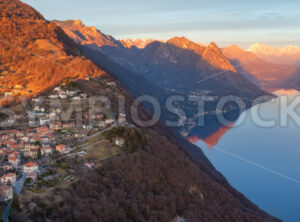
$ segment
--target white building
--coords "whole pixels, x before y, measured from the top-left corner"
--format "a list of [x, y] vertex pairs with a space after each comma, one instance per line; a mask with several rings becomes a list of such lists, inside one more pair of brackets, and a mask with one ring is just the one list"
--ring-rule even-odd
[[53, 99], [58, 99], [58, 95], [49, 95], [48, 98]]
[[59, 95], [59, 98], [64, 99], [68, 98], [67, 97], [66, 93], [65, 92], [61, 92]]
[[52, 151], [51, 147], [44, 147], [46, 148], [41, 148], [41, 153], [43, 156], [47, 156], [51, 154], [52, 152]]
[[61, 87], [56, 87], [55, 86], [54, 91], [60, 92], [62, 90]]
[[3, 185], [1, 186], [0, 187], [0, 197], [2, 201], [7, 201], [12, 199], [13, 197], [13, 191], [12, 186]]
[[17, 178], [16, 175], [16, 173], [9, 173], [7, 174], [2, 176], [1, 179], [1, 183], [4, 184], [8, 184], [9, 180], [11, 185], [15, 183]]
[[115, 139], [115, 144], [120, 147], [124, 145], [124, 139], [120, 138], [116, 138], [118, 139]]
[[51, 123], [49, 122], [52, 121], [48, 118], [41, 118], [39, 121], [41, 126], [47, 125]]
[[18, 167], [20, 163], [20, 159], [19, 159], [16, 157], [9, 157], [8, 160], [9, 164], [10, 162], [14, 168], [17, 168]]
[[26, 173], [38, 172], [38, 164], [33, 162], [30, 162], [23, 165], [23, 172]]

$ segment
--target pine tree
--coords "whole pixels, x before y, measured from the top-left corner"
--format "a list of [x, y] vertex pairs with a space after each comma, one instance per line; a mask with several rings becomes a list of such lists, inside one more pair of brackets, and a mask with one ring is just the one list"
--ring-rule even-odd
[[20, 210], [19, 199], [15, 191], [14, 190], [12, 204], [12, 209], [19, 211]]
[[39, 147], [37, 154], [38, 159], [41, 159], [42, 155], [41, 153], [41, 149]]

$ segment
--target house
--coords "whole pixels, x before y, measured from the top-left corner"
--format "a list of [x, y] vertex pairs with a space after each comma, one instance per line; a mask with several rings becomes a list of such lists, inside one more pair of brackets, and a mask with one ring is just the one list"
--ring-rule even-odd
[[0, 197], [1, 201], [7, 201], [12, 199], [13, 197], [13, 191], [12, 186], [2, 185], [0, 187]]
[[18, 84], [13, 87], [16, 89], [22, 89], [23, 87], [24, 86]]
[[64, 123], [63, 125], [63, 129], [74, 129], [75, 127], [75, 122], [71, 122], [69, 123]]
[[38, 148], [36, 149], [37, 148], [33, 149], [31, 148], [30, 150], [25, 153], [24, 151], [24, 157], [26, 154], [27, 157], [36, 158], [37, 158], [38, 154]]
[[13, 169], [11, 164], [6, 162], [5, 163], [1, 163], [0, 166], [0, 168], [4, 170], [4, 171], [8, 171]]
[[28, 143], [30, 139], [28, 136], [24, 136], [22, 139], [22, 141], [25, 141], [23, 142]]
[[87, 95], [83, 93], [79, 95], [81, 96], [80, 97], [84, 99], [88, 98], [87, 97]]
[[13, 157], [20, 158], [20, 153], [15, 151], [11, 153], [7, 156], [9, 157]]
[[105, 119], [105, 124], [108, 124], [106, 125], [114, 123], [114, 120], [112, 119], [107, 119], [106, 121]]
[[40, 118], [39, 122], [41, 126], [44, 126], [50, 124], [50, 120], [51, 122], [50, 118]]
[[54, 91], [59, 92], [62, 90], [61, 87], [56, 87], [55, 86]]
[[66, 146], [67, 145], [61, 144], [56, 146], [56, 151], [61, 152], [59, 153], [63, 153], [67, 151]]
[[89, 130], [93, 129], [93, 125], [89, 124], [83, 124], [82, 127], [84, 130]]
[[34, 172], [38, 172], [38, 164], [33, 162], [30, 162], [23, 165], [23, 172], [25, 173], [29, 173], [27, 174]]
[[49, 132], [49, 128], [47, 126], [44, 126], [36, 128], [36, 131], [39, 133], [45, 133]]
[[0, 153], [0, 162], [4, 162], [6, 157], [6, 153]]
[[67, 94], [64, 92], [60, 92], [59, 94], [59, 98], [64, 99], [68, 98], [67, 97]]
[[104, 115], [102, 114], [96, 114], [95, 119], [100, 120], [102, 120], [104, 117]]
[[81, 138], [86, 137], [86, 133], [82, 132], [79, 132], [74, 134], [75, 138]]
[[14, 184], [16, 182], [17, 176], [16, 178], [16, 173], [10, 173], [3, 175], [1, 178], [1, 183], [4, 184], [8, 184], [10, 181], [10, 185]]
[[48, 98], [53, 99], [58, 99], [58, 95], [49, 95]]
[[49, 113], [48, 117], [52, 120], [55, 120], [56, 116], [56, 113], [54, 112], [50, 112], [52, 113]]
[[12, 96], [13, 96], [14, 93], [12, 92], [5, 92], [4, 95], [5, 97]]
[[120, 147], [124, 145], [124, 139], [120, 138], [116, 138], [118, 139], [115, 139], [115, 144]]
[[77, 101], [81, 100], [81, 98], [77, 96], [75, 97], [74, 97], [70, 100]]
[[49, 138], [45, 136], [44, 135], [41, 139], [41, 143], [44, 144], [49, 143]]
[[112, 86], [116, 86], [116, 83], [114, 82], [107, 82], [107, 85]]
[[47, 156], [51, 154], [52, 152], [52, 151], [51, 147], [44, 147], [46, 148], [41, 148], [41, 153], [43, 156]]
[[61, 122], [58, 122], [50, 124], [50, 128], [54, 130], [57, 130], [62, 129], [62, 123]]
[[98, 126], [101, 127], [105, 127], [106, 126], [105, 122], [102, 121], [98, 123]]
[[91, 162], [90, 163], [86, 163], [84, 164], [87, 168], [91, 169], [95, 167], [95, 163]]
[[5, 154], [6, 156], [6, 151], [3, 147], [3, 149], [0, 149], [0, 154]]
[[53, 111], [56, 113], [61, 113], [63, 111], [59, 108], [57, 108]]
[[31, 157], [31, 153], [29, 148], [27, 151], [26, 149], [23, 153], [23, 155], [26, 159], [27, 158]]
[[71, 97], [77, 94], [76, 93], [75, 91], [68, 91], [67, 89], [66, 94], [70, 97]]
[[8, 160], [9, 164], [10, 162], [14, 168], [17, 168], [18, 167], [20, 163], [20, 159], [16, 157], [9, 157]]
[[30, 172], [29, 174], [28, 172], [27, 178], [30, 178], [33, 183], [36, 183], [37, 179], [37, 173], [35, 172]]
[[35, 103], [37, 103], [41, 102], [41, 98], [39, 97], [38, 98], [34, 98], [31, 100]]
[[9, 146], [11, 147], [10, 148], [14, 150], [19, 150], [21, 148], [21, 144], [13, 144]]
[[121, 116], [118, 118], [118, 123], [121, 124], [125, 123], [126, 122], [126, 118]]
[[28, 125], [32, 127], [33, 127], [37, 125], [37, 121], [33, 120], [29, 120]]
[[40, 111], [40, 107], [38, 106], [36, 106], [32, 109], [35, 111]]

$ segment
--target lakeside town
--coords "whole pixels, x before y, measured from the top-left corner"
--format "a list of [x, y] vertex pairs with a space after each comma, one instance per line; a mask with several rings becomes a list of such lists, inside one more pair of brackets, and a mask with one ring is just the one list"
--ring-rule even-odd
[[[82, 157], [88, 154], [88, 150], [93, 147], [94, 143], [89, 140], [92, 138], [96, 138], [106, 131], [122, 126], [133, 127], [131, 124], [127, 123], [125, 113], [119, 113], [117, 119], [109, 107], [104, 107], [102, 112], [89, 113], [88, 107], [84, 107], [81, 113], [83, 117], [82, 121], [78, 124], [74, 115], [70, 115], [66, 120], [62, 117], [64, 113], [63, 109], [76, 101], [80, 101], [83, 105], [88, 99], [88, 95], [72, 85], [72, 82], [55, 87], [47, 96], [42, 96], [31, 99], [30, 103], [33, 108], [25, 115], [17, 115], [12, 119], [6, 120], [6, 124], [13, 124], [12, 129], [4, 130], [0, 130], [0, 199], [3, 212], [6, 214], [5, 205], [9, 206], [16, 194], [16, 190], [26, 190], [36, 194], [45, 192], [45, 188], [52, 188], [63, 182], [74, 181], [75, 177], [71, 174], [66, 173], [68, 168], [65, 158], [71, 158]], [[113, 139], [112, 144], [117, 147], [123, 147], [124, 143], [124, 138], [118, 137]], [[82, 166], [91, 169], [95, 167], [96, 163], [87, 159]], [[99, 82], [109, 87], [114, 87], [117, 85], [113, 82]], [[58, 102], [60, 106], [53, 106], [52, 101]], [[57, 168], [61, 168], [64, 170], [61, 174]]]

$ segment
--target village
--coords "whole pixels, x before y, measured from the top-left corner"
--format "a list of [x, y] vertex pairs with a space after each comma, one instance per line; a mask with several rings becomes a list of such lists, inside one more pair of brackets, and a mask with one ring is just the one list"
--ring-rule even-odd
[[[66, 106], [75, 101], [80, 101], [84, 103], [88, 99], [86, 94], [82, 93], [80, 89], [72, 89], [64, 84], [55, 88], [45, 97], [37, 97], [31, 99], [32, 110], [28, 111], [26, 116], [16, 116], [18, 122], [22, 122], [13, 129], [0, 130], [0, 200], [4, 205], [13, 199], [16, 186], [22, 186], [17, 181], [25, 177], [23, 189], [28, 189], [35, 192], [42, 192], [36, 188], [41, 180], [52, 187], [55, 185], [52, 180], [55, 176], [53, 177], [51, 167], [56, 161], [65, 157], [81, 157], [87, 153], [78, 146], [84, 143], [90, 138], [95, 137], [104, 132], [119, 126], [131, 126], [126, 122], [126, 113], [119, 113], [117, 119], [114, 113], [108, 109], [104, 109], [103, 112], [93, 113], [91, 117], [88, 109], [84, 108], [82, 113], [83, 119], [81, 123], [77, 124], [75, 116], [71, 116], [67, 121], [62, 120], [63, 107], [51, 107], [51, 102], [55, 100]], [[124, 143], [124, 138], [116, 138], [113, 142], [115, 146], [122, 147]], [[88, 168], [94, 168], [95, 162], [85, 162], [84, 166]], [[63, 178], [72, 180], [72, 176], [70, 175]], [[8, 119], [7, 124], [15, 121]]]

